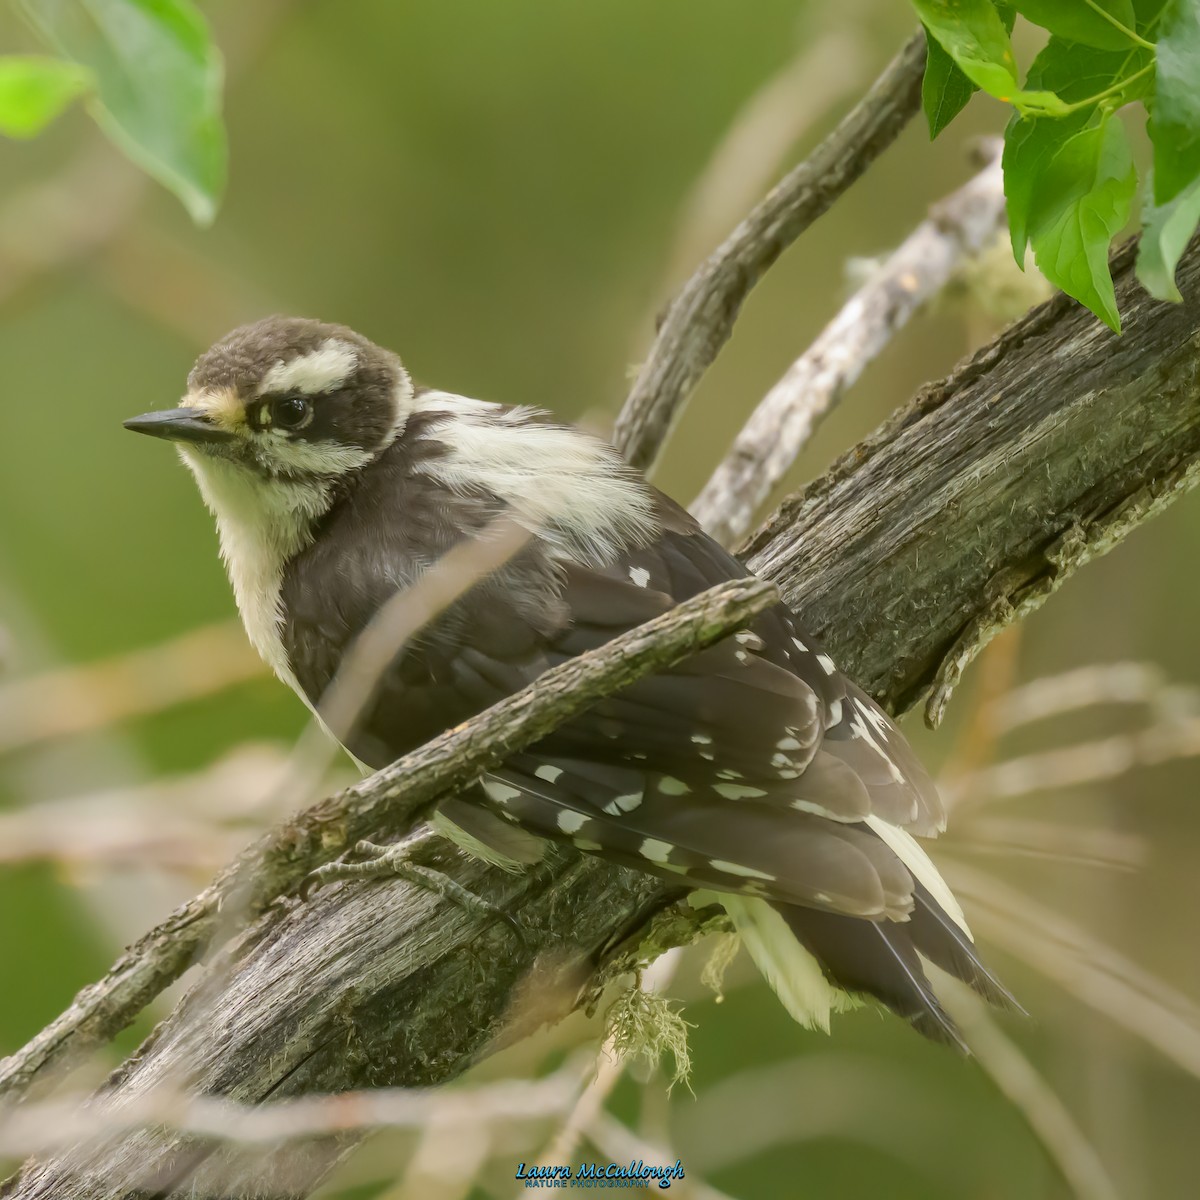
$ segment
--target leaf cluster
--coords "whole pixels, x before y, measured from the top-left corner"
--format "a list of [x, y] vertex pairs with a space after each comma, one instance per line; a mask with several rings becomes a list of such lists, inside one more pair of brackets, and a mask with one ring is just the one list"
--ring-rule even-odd
[[[1048, 279], [1118, 330], [1120, 323], [1108, 261], [1112, 241], [1130, 222], [1139, 190], [1139, 173], [1122, 110], [1136, 104], [1144, 113], [1153, 162], [1143, 173], [1139, 216], [1143, 229], [1137, 271], [1141, 283], [1156, 298], [1179, 301], [1174, 268], [1200, 220], [1200, 0], [912, 0], [927, 34], [929, 51], [922, 97], [931, 135], [937, 137], [978, 89], [1014, 108], [1006, 130], [1003, 164], [1010, 231], [1015, 258], [1023, 265], [1027, 246]], [[1018, 16], [1050, 35], [1021, 80], [1010, 37]]]
[[192, 0], [13, 0], [15, 7], [54, 56], [0, 56], [0, 133], [13, 137], [34, 137], [80, 96], [99, 127], [134, 162], [177, 195], [195, 221], [206, 225], [214, 219], [224, 186], [226, 171], [226, 139], [221, 114], [223, 67], [206, 22]]

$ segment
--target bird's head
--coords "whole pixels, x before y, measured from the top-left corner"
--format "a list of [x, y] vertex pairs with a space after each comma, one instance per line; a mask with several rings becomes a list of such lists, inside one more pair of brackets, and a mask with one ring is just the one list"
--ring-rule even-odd
[[246, 574], [268, 575], [315, 536], [323, 517], [363, 479], [410, 480], [399, 473], [377, 475], [370, 469], [393, 445], [410, 450], [405, 462], [424, 490], [438, 490], [437, 516], [470, 527], [500, 507], [547, 543], [584, 561], [607, 560], [618, 547], [655, 529], [655, 504], [645, 484], [608, 444], [542, 418], [535, 409], [512, 408], [429, 389], [416, 390], [398, 358], [348, 328], [307, 319], [271, 317], [231, 332], [201, 356], [189, 374], [187, 391], [178, 408], [145, 414], [125, 422], [127, 428], [175, 442], [217, 521], [224, 558], [251, 562]]
[[306, 319], [275, 316], [235, 330], [202, 354], [188, 376], [187, 391], [177, 408], [137, 416], [125, 422], [126, 428], [175, 442], [197, 477], [240, 472], [264, 484], [325, 487], [341, 476], [361, 468], [388, 446], [402, 429], [413, 402], [413, 385], [398, 358], [346, 327]]

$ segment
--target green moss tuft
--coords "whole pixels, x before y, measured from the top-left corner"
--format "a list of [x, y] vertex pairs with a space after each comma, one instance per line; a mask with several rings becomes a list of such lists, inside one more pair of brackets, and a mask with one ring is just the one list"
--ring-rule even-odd
[[668, 1091], [681, 1082], [687, 1085], [691, 1075], [691, 1062], [688, 1041], [688, 1030], [694, 1026], [683, 1018], [675, 1003], [656, 993], [643, 990], [639, 976], [633, 987], [621, 993], [609, 1009], [606, 1018], [606, 1039], [621, 1059], [641, 1060], [652, 1068], [659, 1065], [666, 1054], [670, 1054], [673, 1064], [668, 1083]]

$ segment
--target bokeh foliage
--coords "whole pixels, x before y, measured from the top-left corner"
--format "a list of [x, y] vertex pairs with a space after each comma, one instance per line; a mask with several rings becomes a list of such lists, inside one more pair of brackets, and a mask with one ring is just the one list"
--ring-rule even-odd
[[[21, 100], [25, 108], [35, 106], [34, 130], [52, 119], [64, 105], [64, 78], [75, 83], [75, 92], [87, 92], [89, 110], [105, 133], [136, 163], [173, 191], [200, 225], [213, 221], [225, 183], [226, 141], [221, 115], [223, 63], [199, 9], [189, 0], [16, 0], [17, 7], [43, 42], [63, 56], [59, 61], [38, 61], [40, 90], [28, 89]], [[0, 96], [0, 123], [5, 119]]]
[[[1046, 277], [1119, 331], [1120, 323], [1107, 261], [1111, 245], [1133, 214], [1139, 174], [1124, 124], [1113, 116], [1131, 103], [1143, 106], [1153, 150], [1153, 168], [1146, 171], [1140, 218], [1148, 233], [1138, 278], [1159, 299], [1177, 300], [1174, 267], [1200, 216], [1200, 8], [1188, 0], [911, 0], [926, 30], [929, 58], [922, 97], [932, 137], [942, 132], [979, 88], [1016, 110], [1005, 132], [1005, 186], [1015, 260], [1023, 267], [1027, 245]], [[16, 56], [0, 61], [0, 131], [23, 138], [38, 133], [77, 95], [87, 93], [94, 118], [125, 154], [173, 191], [201, 226], [213, 222], [225, 183], [227, 145], [221, 117], [222, 60], [201, 13], [190, 0], [13, 0], [31, 26], [61, 60]], [[1049, 36], [1022, 83], [1011, 36], [1018, 14]]]
[[[101, 143], [85, 111], [68, 108], [38, 140], [0, 144], [0, 355], [5, 381], [0, 442], [0, 622], [6, 634], [3, 683], [133, 650], [233, 614], [208, 518], [172, 456], [123, 433], [120, 419], [174, 400], [192, 357], [234, 323], [280, 309], [347, 321], [398, 350], [422, 380], [501, 400], [535, 403], [604, 428], [673, 284], [669, 251], [694, 182], [731, 123], [766, 82], [832, 27], [852, 33], [859, 91], [910, 31], [912, 12], [895, 4], [625, 0], [586, 6], [554, 0], [367, 0], [354, 6], [217, 0], [202, 7], [226, 56], [230, 182], [218, 220], [204, 233]], [[695, 1095], [625, 1080], [611, 1106], [620, 1118], [667, 1130], [687, 1165], [734, 1196], [1022, 1197], [1047, 1200], [1067, 1194], [1022, 1121], [980, 1073], [868, 1011], [842, 1018], [831, 1041], [798, 1033], [764, 987], [745, 983], [718, 1005], [695, 983], [696, 966], [678, 980], [692, 1032]], [[980, 96], [934, 144], [916, 127], [763, 283], [669, 448], [658, 481], [683, 501], [695, 494], [740, 421], [833, 312], [845, 290], [844, 262], [894, 246], [965, 173], [964, 142], [1006, 120], [1004, 106]], [[1117, 829], [1149, 845], [1147, 869], [1113, 876], [1063, 861], [994, 853], [980, 859], [1027, 895], [1057, 906], [1192, 997], [1199, 994], [1196, 769], [1176, 762], [1070, 790], [1029, 794], [1004, 815]], [[1098, 1145], [1126, 1195], [1183, 1196], [1192, 1188], [1200, 1083], [1029, 971], [1015, 957], [985, 946], [1035, 1018], [1006, 1025]], [[118, 946], [203, 882], [210, 864], [166, 867], [147, 850], [147, 861], [79, 862], [46, 855], [0, 866], [0, 1052], [21, 1044], [106, 966]], [[304, 721], [297, 701], [267, 678], [84, 738], [15, 751], [0, 761], [3, 815], [79, 798], [49, 819], [59, 831], [141, 783], [171, 817], [185, 808], [159, 781], [200, 769], [246, 741], [286, 743]], [[1200, 516], [1188, 501], [1066, 587], [1023, 633], [1021, 678], [1104, 660], [1139, 657], [1165, 664], [1176, 683], [1200, 682], [1192, 557]], [[980, 307], [946, 305], [912, 326], [830, 420], [796, 475], [806, 479], [994, 327]], [[383, 1138], [344, 1181], [344, 1196], [381, 1196], [409, 1143]], [[908, 726], [935, 767], [959, 749], [969, 687], [936, 737]], [[0, 18], [0, 47], [28, 59], [45, 53], [25, 25]], [[509, 1196], [515, 1186], [503, 1147], [474, 1194]], [[1117, 733], [1121, 714], [1104, 711], [1072, 717], [1070, 734]], [[1058, 727], [1024, 730], [1009, 752], [1056, 747]], [[820, 108], [800, 153], [848, 102]], [[541, 1059], [514, 1057], [489, 1069], [533, 1073]], [[1021, 61], [1035, 57], [1027, 22], [1015, 28]], [[1153, 149], [1132, 138], [1136, 161], [1149, 166]], [[594, 1038], [580, 1022], [556, 1037]]]

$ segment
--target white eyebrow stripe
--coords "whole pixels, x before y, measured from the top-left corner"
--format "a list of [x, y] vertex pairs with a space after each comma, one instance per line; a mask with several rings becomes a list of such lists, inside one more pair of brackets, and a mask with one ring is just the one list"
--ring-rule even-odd
[[259, 389], [259, 395], [293, 391], [308, 395], [325, 392], [343, 384], [357, 366], [358, 356], [353, 347], [340, 339], [328, 338], [314, 350], [290, 360], [276, 362], [265, 375]]

